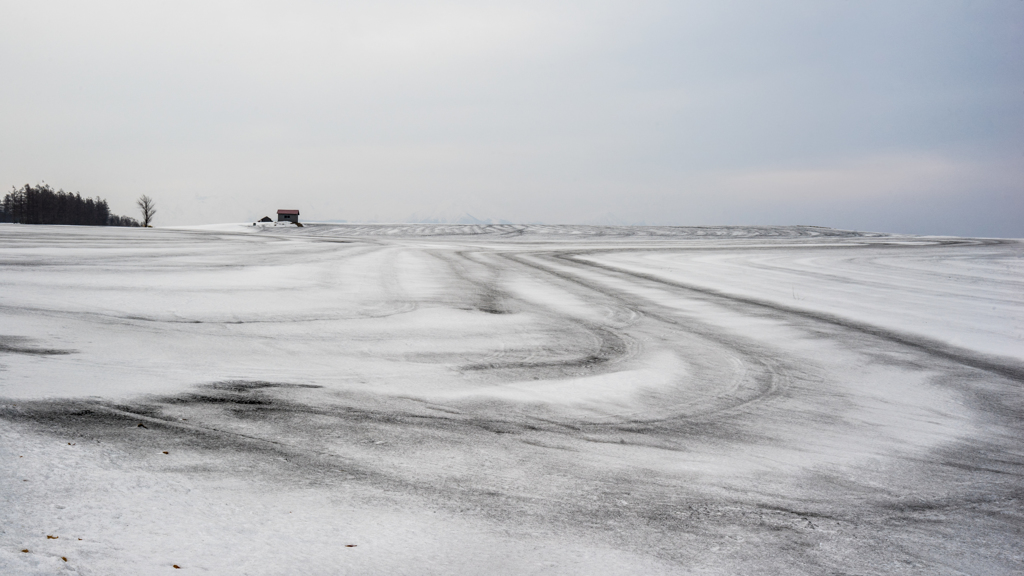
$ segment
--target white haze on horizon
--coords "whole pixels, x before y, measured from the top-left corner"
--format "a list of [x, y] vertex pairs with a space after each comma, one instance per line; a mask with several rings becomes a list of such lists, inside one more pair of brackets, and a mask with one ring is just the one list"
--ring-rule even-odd
[[892, 232], [1024, 237], [1024, 120], [1024, 2], [629, 2], [237, 2], [0, 2], [0, 132], [0, 186], [40, 183], [107, 199], [116, 213], [134, 215], [133, 199], [145, 193], [157, 200], [157, 226], [252, 220], [282, 208], [299, 208], [304, 219], [361, 221], [458, 220], [467, 214], [482, 221], [627, 224], [807, 224]]

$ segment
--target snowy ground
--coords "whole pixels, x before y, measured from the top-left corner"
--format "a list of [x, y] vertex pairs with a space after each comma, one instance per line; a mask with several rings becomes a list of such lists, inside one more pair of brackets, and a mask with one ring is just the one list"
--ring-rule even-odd
[[575, 226], [309, 225], [302, 227], [234, 225], [174, 230], [0, 225], [0, 574], [1007, 574], [1024, 572], [1024, 245], [1017, 241], [898, 237], [814, 228], [627, 228]]

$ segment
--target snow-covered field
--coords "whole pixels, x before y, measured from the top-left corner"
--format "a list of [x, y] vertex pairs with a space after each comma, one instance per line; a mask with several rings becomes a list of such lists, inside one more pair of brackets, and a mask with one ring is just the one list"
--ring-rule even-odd
[[632, 228], [571, 226], [331, 225], [133, 229], [0, 225], [0, 574], [930, 574], [1009, 574], [1024, 571], [1024, 242], [891, 236], [806, 227]]

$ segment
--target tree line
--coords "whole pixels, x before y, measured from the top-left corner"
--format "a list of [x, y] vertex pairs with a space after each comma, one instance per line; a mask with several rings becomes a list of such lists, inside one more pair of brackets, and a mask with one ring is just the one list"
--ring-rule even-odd
[[139, 222], [131, 217], [112, 214], [106, 201], [100, 198], [83, 198], [79, 193], [71, 193], [60, 190], [55, 191], [47, 184], [32, 186], [26, 184], [22, 189], [15, 188], [4, 197], [0, 209], [0, 222], [12, 222], [24, 224], [48, 224], [114, 226], [140, 226]]

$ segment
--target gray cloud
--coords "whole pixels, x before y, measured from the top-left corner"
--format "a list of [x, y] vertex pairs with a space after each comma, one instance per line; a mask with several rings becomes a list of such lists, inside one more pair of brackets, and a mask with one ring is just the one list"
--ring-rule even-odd
[[387, 2], [73, 3], [0, 3], [0, 69], [6, 88], [0, 92], [0, 183], [47, 183], [107, 198], [122, 213], [141, 192], [158, 199], [161, 224], [242, 221], [281, 207], [298, 207], [309, 219], [402, 220], [415, 213], [468, 212], [478, 217], [520, 221], [676, 224], [802, 223], [925, 233], [1024, 236], [1020, 213], [1024, 168], [1021, 106], [1024, 95], [1024, 2], [705, 3], [701, 2]]

